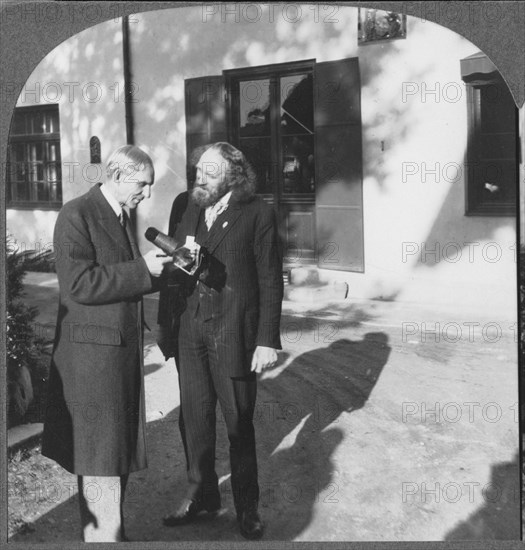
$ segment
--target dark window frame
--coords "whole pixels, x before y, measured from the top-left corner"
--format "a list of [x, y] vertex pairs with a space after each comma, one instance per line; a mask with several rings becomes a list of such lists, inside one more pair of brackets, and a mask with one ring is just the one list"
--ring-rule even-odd
[[[238, 115], [239, 111], [240, 95], [238, 86], [240, 82], [268, 78], [270, 81], [284, 77], [307, 73], [312, 75], [314, 94], [315, 92], [315, 59], [307, 59], [298, 61], [224, 70], [226, 97], [228, 138], [231, 143], [238, 147], [240, 142], [240, 123]], [[310, 193], [283, 193], [284, 186], [281, 180], [283, 172], [282, 135], [279, 130], [278, 115], [280, 106], [279, 97], [279, 91], [271, 82], [270, 91], [272, 120], [271, 147], [271, 172], [273, 180], [272, 193], [259, 193], [270, 204], [278, 196], [288, 202], [292, 202], [296, 204], [309, 204], [315, 200], [315, 189]], [[314, 159], [315, 157], [315, 127], [312, 133], [314, 144]], [[315, 115], [315, 96], [312, 108], [312, 115]]]
[[[517, 215], [518, 189], [518, 168], [519, 150], [518, 111], [506, 84], [499, 73], [492, 73], [488, 75], [478, 75], [475, 80], [465, 82], [467, 98], [468, 142], [465, 157], [465, 216], [513, 216]], [[482, 92], [494, 89], [495, 85], [508, 92], [508, 100], [512, 101], [514, 109], [514, 127], [513, 132], [505, 132], [505, 134], [512, 134], [516, 137], [514, 141], [515, 147], [513, 152], [516, 169], [514, 200], [497, 203], [483, 201], [483, 181], [489, 173], [488, 169], [483, 169], [480, 163], [483, 136], [482, 129]], [[504, 159], [494, 159], [495, 164], [498, 160]]]
[[[59, 127], [60, 123], [59, 108], [58, 104], [46, 104], [44, 105], [16, 107], [13, 115], [9, 137], [6, 173], [6, 207], [10, 209], [27, 210], [37, 209], [42, 210], [60, 210], [63, 204], [62, 187], [61, 160], [60, 133]], [[35, 196], [35, 186], [31, 187], [29, 181], [25, 180], [30, 196], [28, 200], [19, 200], [17, 186], [22, 182], [12, 178], [12, 167], [11, 163], [13, 147], [17, 144], [22, 144], [26, 146], [33, 144], [45, 144], [55, 142], [57, 149], [57, 154], [55, 162], [45, 158], [45, 152], [42, 161], [43, 166], [54, 162], [57, 166], [57, 176], [56, 183], [58, 200], [38, 200]], [[15, 133], [15, 117], [23, 113], [25, 116], [33, 114], [43, 114], [47, 112], [56, 113], [58, 131], [45, 133]], [[44, 177], [42, 182], [48, 190], [52, 182]], [[24, 163], [30, 163], [28, 159], [24, 156]], [[25, 172], [29, 173], [27, 167]]]

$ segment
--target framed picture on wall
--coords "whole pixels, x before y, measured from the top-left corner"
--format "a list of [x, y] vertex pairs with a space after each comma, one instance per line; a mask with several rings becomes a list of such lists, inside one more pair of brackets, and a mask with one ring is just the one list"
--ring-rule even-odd
[[364, 8], [359, 8], [358, 23], [358, 44], [360, 45], [379, 42], [382, 41], [406, 38], [407, 33], [406, 28], [406, 15], [393, 12], [376, 9]]

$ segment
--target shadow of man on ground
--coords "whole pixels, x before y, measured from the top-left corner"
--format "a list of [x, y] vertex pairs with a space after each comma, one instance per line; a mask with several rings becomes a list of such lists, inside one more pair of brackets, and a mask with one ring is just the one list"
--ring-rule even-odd
[[[333, 461], [334, 452], [341, 444], [354, 445], [347, 438], [344, 415], [364, 406], [390, 354], [387, 335], [381, 333], [369, 333], [361, 341], [337, 340], [327, 347], [306, 352], [287, 364], [281, 364], [260, 379], [256, 423], [261, 493], [261, 514], [267, 526], [264, 540], [294, 540], [311, 524], [315, 506], [321, 503], [341, 509], [339, 480], [335, 477], [337, 466]], [[172, 511], [186, 482], [186, 465], [178, 428], [179, 406], [162, 419], [147, 423], [148, 451], [148, 468], [130, 475], [125, 506], [127, 534], [131, 540], [142, 541], [227, 540], [242, 541], [235, 518], [229, 487], [227, 441], [223, 426], [217, 450], [217, 474], [222, 478], [221, 489], [225, 511], [222, 515], [173, 529], [162, 527], [161, 517]], [[46, 481], [44, 499], [57, 498], [55, 507], [35, 521], [25, 531], [14, 536], [10, 541], [23, 543], [79, 541], [78, 495], [71, 493], [76, 485], [76, 476], [58, 471]], [[328, 541], [334, 535], [327, 524], [316, 538]]]
[[[272, 540], [295, 540], [310, 524], [316, 507], [331, 505], [330, 513], [341, 507], [341, 473], [333, 459], [334, 453], [340, 444], [351, 446], [355, 443], [348, 438], [347, 414], [362, 408], [366, 403], [389, 357], [391, 350], [386, 333], [367, 333], [361, 341], [339, 339], [328, 346], [303, 353], [288, 364], [278, 366], [260, 381], [257, 415], [257, 430], [259, 446], [265, 447], [257, 453], [260, 459], [261, 511], [268, 525], [265, 538]], [[330, 531], [330, 526], [325, 524], [319, 534], [309, 530], [309, 539], [330, 540], [333, 535]]]

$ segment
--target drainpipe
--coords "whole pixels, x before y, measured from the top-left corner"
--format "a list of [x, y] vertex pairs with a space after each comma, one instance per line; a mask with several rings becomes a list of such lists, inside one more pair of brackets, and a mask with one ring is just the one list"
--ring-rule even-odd
[[126, 139], [128, 145], [134, 145], [133, 119], [132, 106], [132, 90], [131, 73], [130, 52], [129, 29], [129, 20], [128, 16], [123, 16], [122, 21], [123, 49], [123, 61], [124, 83], [125, 114], [126, 128]]
[[[124, 93], [125, 109], [126, 137], [126, 144], [130, 145], [134, 145], [134, 129], [132, 105], [132, 98], [131, 65], [129, 27], [129, 20], [128, 16], [123, 16], [122, 21], [123, 58]], [[129, 212], [135, 239], [137, 242], [137, 218], [135, 209], [131, 209]]]

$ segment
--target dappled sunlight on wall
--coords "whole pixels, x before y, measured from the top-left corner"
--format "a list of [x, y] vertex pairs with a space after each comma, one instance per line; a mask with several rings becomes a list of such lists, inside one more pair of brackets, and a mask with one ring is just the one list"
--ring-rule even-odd
[[[261, 5], [261, 19], [256, 23], [250, 23], [246, 18], [231, 16], [223, 18], [219, 12], [213, 14], [210, 6], [157, 11], [133, 15], [130, 25], [133, 71], [139, 86], [133, 109], [136, 130], [135, 135], [137, 144], [149, 143], [155, 153], [156, 184], [154, 201], [141, 205], [141, 217], [139, 221], [139, 238], [151, 223], [150, 213], [165, 221], [166, 227], [173, 198], [186, 188], [186, 162], [184, 94], [184, 79], [221, 74], [223, 70], [237, 67], [294, 61], [298, 59], [315, 58], [319, 61], [355, 56], [357, 52], [357, 10], [329, 6], [302, 6], [297, 23], [290, 23], [280, 16], [278, 8]], [[298, 18], [290, 9], [288, 20]], [[144, 249], [151, 246], [143, 240], [141, 244]]]
[[[67, 178], [63, 185], [64, 202], [69, 200], [96, 182], [91, 175], [98, 172], [89, 168], [89, 138], [95, 134], [101, 139], [102, 155], [103, 160], [117, 147], [126, 142], [124, 110], [122, 47], [121, 21], [111, 20], [90, 28], [66, 40], [46, 56], [31, 75], [19, 99], [17, 106], [45, 103], [59, 103], [62, 159], [67, 164]], [[35, 89], [40, 89], [39, 95], [30, 92]]]
[[[85, 192], [103, 178], [102, 165], [91, 165], [89, 141], [92, 136], [97, 136], [101, 143], [102, 163], [115, 148], [126, 143], [123, 83], [122, 40], [121, 21], [111, 20], [105, 23], [97, 25], [71, 37], [49, 53], [33, 71], [20, 95], [17, 106], [58, 103], [60, 121], [63, 201], [66, 202]], [[37, 240], [41, 239], [40, 235], [52, 233], [56, 212], [43, 212], [41, 216], [29, 210], [17, 210], [8, 215], [14, 233], [21, 235], [34, 235]]]
[[[464, 242], [489, 243], [500, 238], [502, 249], [513, 245], [514, 219], [464, 216], [465, 179], [462, 170], [467, 140], [467, 100], [460, 72], [460, 60], [476, 52], [477, 48], [459, 35], [430, 22], [407, 17], [407, 38], [358, 46], [358, 8], [343, 6], [315, 5], [284, 5], [230, 5], [240, 13], [222, 13], [223, 5], [207, 4], [135, 14], [129, 19], [135, 143], [148, 151], [154, 160], [156, 178], [151, 199], [143, 202], [138, 209], [138, 234], [143, 252], [152, 246], [141, 237], [151, 224], [166, 231], [173, 199], [187, 187], [186, 166], [185, 79], [218, 75], [228, 69], [313, 59], [319, 62], [358, 57], [361, 85], [365, 274], [336, 273], [366, 297], [397, 296], [407, 299], [415, 296], [416, 281], [421, 281], [420, 288], [468, 287], [475, 267], [442, 260], [422, 262], [418, 254], [402, 254], [409, 242], [430, 247], [455, 241], [466, 254]], [[34, 88], [35, 82], [78, 82], [73, 101], [69, 101], [66, 88], [60, 99], [62, 162], [79, 163], [77, 170], [64, 170], [64, 200], [77, 196], [93, 184], [97, 167], [89, 164], [89, 138], [94, 135], [101, 139], [103, 159], [126, 140], [124, 107], [121, 21], [112, 20], [87, 30], [67, 40], [49, 54], [36, 69], [27, 83]], [[480, 286], [489, 286], [502, 277], [513, 278], [515, 265], [505, 257], [494, 267], [482, 265], [476, 274]], [[92, 102], [82, 96], [83, 86], [95, 81], [102, 92], [101, 100]], [[330, 226], [322, 239], [340, 238]], [[18, 211], [21, 229], [30, 213]], [[33, 218], [27, 223], [41, 223]]]
[[[408, 18], [408, 38], [383, 45], [371, 45], [360, 47], [360, 64], [363, 82], [362, 92], [364, 159], [365, 246], [371, 293], [400, 295], [403, 299], [416, 299], [424, 295], [429, 284], [435, 284], [435, 300], [447, 300], [471, 287], [474, 266], [449, 263], [436, 272], [412, 273], [420, 264], [417, 255], [402, 254], [413, 243], [430, 248], [451, 242], [460, 243], [504, 238], [501, 247], [510, 247], [515, 239], [512, 218], [466, 218], [464, 199], [465, 192], [464, 161], [467, 139], [467, 101], [465, 87], [461, 79], [459, 60], [477, 51], [475, 47], [460, 36], [437, 25]], [[499, 262], [497, 270], [491, 267], [478, 269], [478, 282], [489, 286], [505, 273], [511, 276], [514, 268], [509, 257]], [[503, 289], [509, 303], [513, 298], [512, 289]]]
[[[364, 294], [373, 297], [378, 289], [381, 295], [399, 296], [405, 288], [410, 296], [412, 280], [420, 278], [428, 284], [441, 278], [469, 284], [470, 269], [446, 264], [440, 272], [413, 273], [418, 264], [416, 258], [402, 256], [403, 243], [445, 239], [489, 239], [499, 227], [510, 227], [509, 219], [472, 219], [464, 216], [464, 177], [460, 174], [451, 182], [450, 170], [463, 164], [467, 137], [467, 108], [465, 90], [460, 74], [460, 59], [477, 51], [476, 47], [462, 37], [438, 25], [408, 17], [407, 39], [357, 46], [357, 8], [339, 6], [335, 14], [301, 4], [301, 14], [296, 23], [289, 22], [298, 14], [288, 12], [288, 20], [275, 8], [273, 21], [268, 6], [262, 7], [258, 22], [249, 22], [249, 13], [224, 14], [217, 5], [138, 14], [136, 24], [132, 28], [132, 55], [135, 75], [140, 75], [140, 97], [134, 108], [138, 140], [151, 144], [156, 153], [157, 185], [155, 200], [142, 206], [144, 215], [167, 221], [173, 197], [186, 188], [185, 171], [184, 79], [221, 74], [223, 70], [315, 58], [318, 62], [359, 56], [362, 90], [365, 276], [346, 273], [336, 275], [354, 281], [358, 278]], [[481, 278], [489, 285], [494, 273], [490, 270], [481, 270]], [[501, 263], [501, 269], [511, 275], [513, 266]], [[144, 228], [150, 225], [151, 219], [141, 221]], [[438, 169], [435, 178], [430, 171]]]

